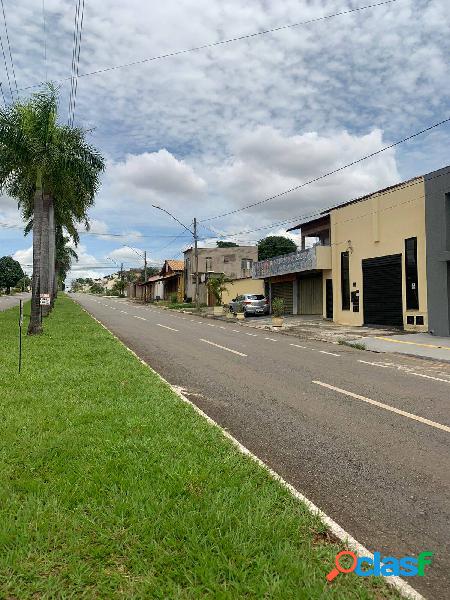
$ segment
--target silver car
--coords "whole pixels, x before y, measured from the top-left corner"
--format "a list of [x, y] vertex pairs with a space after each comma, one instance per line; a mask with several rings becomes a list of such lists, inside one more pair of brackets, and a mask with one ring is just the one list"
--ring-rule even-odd
[[270, 309], [268, 300], [263, 294], [244, 294], [238, 296], [231, 301], [229, 305], [230, 312], [234, 313], [243, 311], [245, 316], [269, 314]]

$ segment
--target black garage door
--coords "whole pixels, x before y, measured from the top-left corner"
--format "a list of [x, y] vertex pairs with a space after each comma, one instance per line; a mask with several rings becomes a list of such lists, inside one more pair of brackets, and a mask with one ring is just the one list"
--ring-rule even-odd
[[362, 260], [363, 278], [363, 292], [364, 324], [369, 325], [403, 326], [402, 287], [402, 267], [401, 254]]

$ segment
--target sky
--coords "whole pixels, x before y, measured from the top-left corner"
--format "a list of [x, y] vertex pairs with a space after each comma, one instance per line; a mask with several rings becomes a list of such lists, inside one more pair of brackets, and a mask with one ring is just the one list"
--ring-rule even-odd
[[[68, 278], [104, 275], [117, 269], [122, 261], [127, 268], [143, 265], [141, 255], [146, 249], [150, 264], [160, 264], [165, 258], [180, 258], [192, 236], [166, 214], [151, 207], [157, 204], [172, 213], [189, 228], [196, 216], [202, 245], [213, 245], [218, 238], [251, 244], [268, 234], [284, 234], [284, 226], [270, 224], [299, 217], [450, 164], [450, 127], [449, 123], [327, 178], [254, 207], [220, 218], [212, 218], [283, 192], [366, 155], [450, 116], [450, 14], [447, 0], [401, 0], [191, 52], [142, 61], [202, 45], [340, 13], [371, 4], [366, 0], [251, 0], [167, 0], [158, 3], [135, 0], [85, 0], [74, 123], [88, 131], [87, 139], [103, 153], [107, 165], [94, 208], [90, 211], [91, 231], [80, 235], [79, 260]], [[0, 12], [0, 32], [6, 56], [0, 55], [0, 79], [6, 103], [18, 95], [24, 100], [46, 80], [56, 82], [60, 88], [59, 119], [67, 123], [76, 0], [44, 0], [44, 6], [35, 0], [3, 0], [14, 69], [9, 58], [4, 23]], [[0, 195], [0, 255], [11, 255], [26, 266], [32, 262], [31, 236], [24, 237], [22, 218], [13, 199]], [[134, 66], [110, 69], [134, 61]]]

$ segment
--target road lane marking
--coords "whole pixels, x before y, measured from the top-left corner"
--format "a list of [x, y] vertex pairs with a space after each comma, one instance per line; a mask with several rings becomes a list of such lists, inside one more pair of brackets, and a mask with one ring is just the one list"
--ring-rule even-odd
[[121, 310], [120, 312], [124, 314], [129, 314], [125, 311]]
[[324, 354], [340, 357], [340, 354], [330, 352], [322, 350], [319, 350], [319, 352]]
[[249, 333], [245, 333], [245, 335], [256, 337], [258, 337], [257, 334]]
[[383, 368], [389, 368], [389, 365], [383, 365], [385, 364], [371, 362], [358, 359], [359, 364], [360, 363], [367, 364], [373, 366], [377, 366]]
[[215, 325], [210, 323], [207, 323], [208, 326], [215, 327]]
[[226, 327], [224, 326], [219, 326], [220, 329], [226, 329]]
[[439, 349], [450, 350], [450, 346], [447, 346], [428, 344], [409, 341], [391, 339], [391, 338], [379, 336], [374, 336], [376, 340], [377, 339], [393, 343], [405, 344], [428, 348]]
[[277, 340], [272, 338], [266, 337], [264, 339], [275, 342], [279, 341]]
[[304, 349], [309, 349], [306, 347], [301, 345], [290, 343], [290, 346], [292, 346]]
[[135, 318], [146, 321], [146, 318], [135, 315], [134, 314], [134, 318]]
[[366, 397], [337, 387], [320, 381], [313, 381], [313, 383], [351, 397], [395, 413], [430, 426], [450, 433], [450, 427], [430, 420], [394, 407]]
[[231, 330], [236, 333], [241, 333], [241, 331], [239, 330]]
[[157, 324], [157, 326], [173, 331], [177, 332], [180, 331], [171, 327], [160, 324]]
[[201, 341], [216, 347], [227, 351], [232, 353], [243, 357], [247, 357], [247, 354], [245, 354], [240, 352], [221, 345], [215, 343], [211, 341], [204, 339], [200, 339], [200, 341]]
[[411, 371], [406, 367], [397, 366], [393, 365], [366, 361], [362, 360], [357, 361], [361, 363], [379, 367], [384, 368], [396, 368], [403, 373], [424, 378], [438, 381], [450, 384], [450, 380], [445, 379], [432, 376]]

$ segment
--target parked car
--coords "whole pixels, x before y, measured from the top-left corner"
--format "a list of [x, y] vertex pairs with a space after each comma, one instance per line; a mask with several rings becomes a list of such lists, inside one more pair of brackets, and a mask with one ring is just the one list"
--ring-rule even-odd
[[234, 313], [239, 312], [239, 308], [242, 308], [245, 316], [265, 314], [269, 314], [270, 309], [269, 305], [269, 301], [263, 294], [242, 294], [231, 300], [229, 307], [230, 311]]

